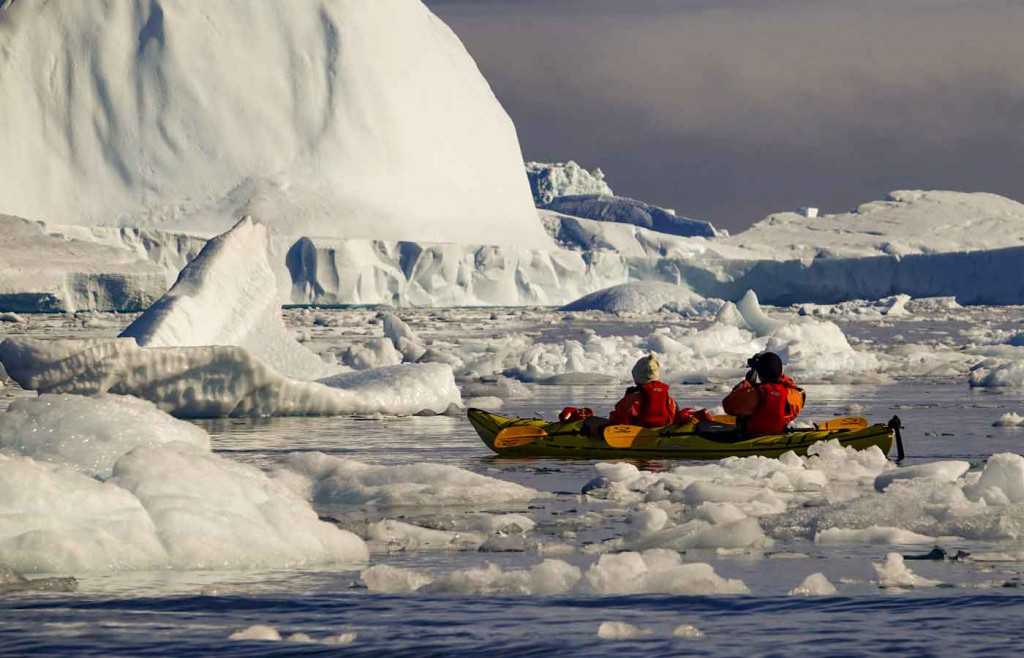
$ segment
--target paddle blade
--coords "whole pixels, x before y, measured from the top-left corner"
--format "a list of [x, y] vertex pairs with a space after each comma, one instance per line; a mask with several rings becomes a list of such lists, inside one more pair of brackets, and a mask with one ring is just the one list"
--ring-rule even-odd
[[729, 415], [713, 415], [709, 417], [711, 421], [714, 422], [727, 425], [736, 425], [736, 417]]
[[547, 432], [539, 427], [529, 426], [516, 426], [502, 429], [496, 436], [494, 442], [494, 448], [512, 448], [532, 444], [547, 436]]
[[867, 419], [860, 417], [840, 417], [816, 424], [817, 429], [831, 431], [845, 430], [854, 431], [864, 429], [869, 426]]
[[657, 439], [657, 433], [647, 428], [629, 425], [610, 425], [604, 429], [604, 439], [609, 446], [616, 448], [630, 448], [643, 447], [651, 443]]

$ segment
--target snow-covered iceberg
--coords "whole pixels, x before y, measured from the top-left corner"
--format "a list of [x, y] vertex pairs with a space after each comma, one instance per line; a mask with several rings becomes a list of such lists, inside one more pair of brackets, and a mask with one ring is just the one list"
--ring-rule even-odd
[[0, 3], [0, 97], [19, 100], [0, 105], [0, 182], [0, 211], [36, 220], [82, 224], [149, 225], [217, 235], [244, 213], [271, 219], [275, 232], [292, 235], [547, 246], [551, 244], [537, 220], [514, 126], [456, 35], [422, 3], [414, 0], [279, 2], [272, 0], [227, 0], [210, 3], [129, 0], [115, 3]]

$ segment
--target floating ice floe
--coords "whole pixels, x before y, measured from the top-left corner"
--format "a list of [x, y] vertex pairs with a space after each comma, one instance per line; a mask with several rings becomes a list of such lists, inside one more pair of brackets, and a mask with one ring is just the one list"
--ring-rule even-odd
[[795, 588], [788, 593], [792, 596], [829, 596], [837, 593], [836, 589], [823, 573], [815, 573], [809, 575]]
[[1019, 427], [1024, 426], [1024, 416], [1021, 415], [1015, 412], [1009, 412], [1002, 415], [998, 420], [993, 423], [993, 426], [998, 427]]
[[241, 641], [286, 642], [308, 644], [341, 645], [348, 645], [355, 641], [359, 635], [355, 631], [343, 632], [337, 635], [315, 638], [303, 632], [296, 632], [283, 637], [279, 631], [273, 626], [258, 624], [233, 633], [229, 636], [228, 640]]
[[698, 316], [717, 312], [723, 304], [721, 300], [707, 299], [697, 294], [685, 284], [675, 284], [657, 281], [635, 281], [607, 288], [587, 295], [563, 307], [562, 311], [601, 311], [620, 314], [647, 314], [656, 313], [663, 310], [685, 316]]
[[[256, 468], [211, 454], [208, 442], [146, 403], [120, 398], [93, 400], [48, 396], [36, 403], [16, 405], [17, 422], [4, 424], [15, 433], [0, 455], [0, 561], [21, 572], [105, 572], [125, 570], [274, 568], [327, 563], [360, 564], [368, 559], [367, 547], [359, 537], [320, 520], [309, 503]], [[74, 447], [69, 431], [69, 417], [78, 420], [80, 444]], [[161, 439], [146, 435], [146, 431], [167, 434]]]
[[337, 370], [297, 343], [285, 329], [267, 258], [266, 229], [244, 218], [233, 229], [213, 240], [182, 273], [177, 284], [118, 339], [74, 340], [45, 340], [10, 337], [0, 345], [0, 359], [9, 374], [25, 388], [45, 392], [91, 395], [106, 393], [132, 395], [152, 401], [162, 409], [179, 417], [369, 414], [411, 414], [426, 410], [441, 413], [462, 400], [450, 367], [440, 363], [410, 364], [324, 376]]
[[710, 565], [703, 563], [683, 563], [677, 551], [652, 550], [641, 553], [630, 552], [602, 556], [585, 571], [558, 559], [547, 559], [531, 568], [505, 570], [493, 564], [433, 576], [412, 570], [378, 564], [362, 572], [361, 577], [371, 591], [394, 593], [420, 591], [426, 592], [536, 595], [563, 594], [572, 591], [603, 595], [656, 593], [694, 595], [727, 594], [745, 594], [750, 592], [740, 580], [721, 578]]
[[899, 588], [932, 587], [942, 584], [941, 581], [927, 579], [916, 574], [905, 565], [903, 557], [898, 553], [892, 552], [887, 554], [885, 562], [872, 564], [877, 574], [879, 588]]
[[286, 469], [280, 470], [275, 474], [297, 492], [321, 505], [371, 505], [381, 507], [422, 506], [487, 506], [528, 502], [538, 496], [539, 492], [528, 487], [474, 473], [451, 465], [428, 463], [388, 466], [366, 464], [359, 461], [312, 452], [290, 454], [286, 460]]
[[639, 627], [625, 622], [615, 621], [604, 621], [599, 626], [597, 634], [599, 638], [609, 640], [621, 640], [638, 638], [652, 634], [652, 630]]

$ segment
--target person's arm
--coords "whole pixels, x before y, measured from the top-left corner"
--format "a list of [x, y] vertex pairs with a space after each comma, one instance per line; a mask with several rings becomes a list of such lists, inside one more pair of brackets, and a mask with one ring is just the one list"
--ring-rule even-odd
[[609, 419], [612, 424], [632, 424], [639, 413], [640, 399], [640, 394], [631, 388], [621, 400], [615, 405], [614, 409], [610, 415]]
[[735, 387], [723, 401], [723, 406], [726, 413], [738, 417], [747, 417], [754, 413], [760, 401], [760, 392], [747, 381], [743, 381]]

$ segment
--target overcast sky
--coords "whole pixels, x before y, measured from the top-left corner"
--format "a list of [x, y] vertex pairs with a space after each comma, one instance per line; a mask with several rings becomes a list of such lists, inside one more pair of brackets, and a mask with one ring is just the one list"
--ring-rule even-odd
[[517, 126], [525, 158], [546, 161], [574, 160], [589, 168], [601, 166], [614, 190], [736, 231], [770, 213], [812, 204], [834, 213], [883, 196], [891, 189], [922, 188], [996, 192], [1024, 202], [1024, 1], [1011, 0], [428, 0], [428, 4], [462, 39]]

